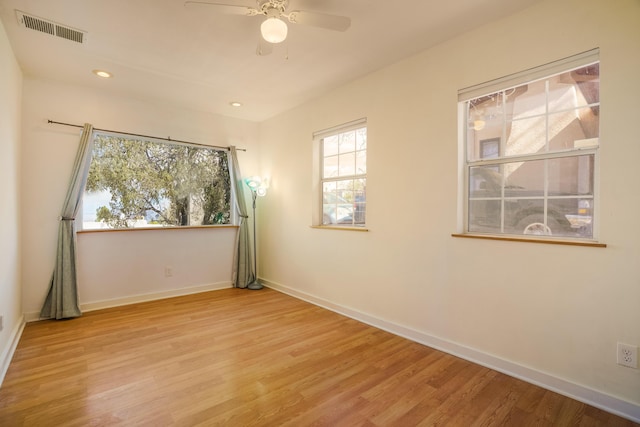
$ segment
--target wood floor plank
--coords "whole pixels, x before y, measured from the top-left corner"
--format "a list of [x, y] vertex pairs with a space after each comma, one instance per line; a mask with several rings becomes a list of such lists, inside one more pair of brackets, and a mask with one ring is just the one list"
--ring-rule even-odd
[[546, 390], [405, 339], [269, 289], [258, 291], [228, 289], [90, 312], [75, 320], [33, 322], [26, 326], [0, 391], [0, 426], [404, 426], [638, 426], [632, 422]]

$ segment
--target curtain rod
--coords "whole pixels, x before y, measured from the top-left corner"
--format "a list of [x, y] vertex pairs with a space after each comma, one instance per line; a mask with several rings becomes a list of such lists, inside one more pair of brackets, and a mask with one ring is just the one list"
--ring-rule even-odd
[[[181, 143], [209, 148], [215, 148], [224, 150], [229, 151], [231, 147], [225, 147], [219, 146], [209, 145], [187, 141], [173, 139], [170, 137], [165, 138], [139, 134], [125, 132], [94, 128], [95, 131], [107, 132], [139, 137], [148, 138], [173, 142]], [[84, 128], [84, 126], [54, 121], [49, 119], [48, 122], [50, 124], [55, 124], [79, 128]], [[246, 149], [236, 148], [237, 151], [246, 151]]]

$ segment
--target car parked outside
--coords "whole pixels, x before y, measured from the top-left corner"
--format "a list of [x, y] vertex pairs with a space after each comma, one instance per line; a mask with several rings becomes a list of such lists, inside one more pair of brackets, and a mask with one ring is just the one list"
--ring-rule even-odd
[[[592, 236], [592, 200], [569, 194], [560, 194], [547, 198], [546, 219], [545, 223], [544, 195], [541, 190], [534, 190], [510, 184], [508, 180], [504, 185], [504, 193], [502, 189], [502, 175], [489, 167], [476, 167], [471, 169], [469, 208], [469, 231], [485, 233], [526, 234], [572, 237]], [[501, 221], [505, 223], [501, 233]]]
[[332, 192], [325, 192], [323, 195], [323, 225], [338, 224], [353, 224], [353, 204], [343, 198]]

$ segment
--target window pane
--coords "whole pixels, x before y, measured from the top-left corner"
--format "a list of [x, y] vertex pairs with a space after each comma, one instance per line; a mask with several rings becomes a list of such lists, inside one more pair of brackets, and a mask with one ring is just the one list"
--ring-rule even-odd
[[514, 121], [509, 124], [507, 130], [507, 137], [505, 149], [505, 155], [510, 156], [532, 154], [545, 151], [546, 139], [546, 119], [543, 115]]
[[356, 149], [359, 150], [366, 150], [367, 146], [367, 128], [361, 128], [356, 130]]
[[549, 81], [548, 104], [549, 112], [553, 112], [567, 110], [575, 109], [577, 106], [584, 105], [584, 98], [578, 96], [579, 92], [574, 80], [564, 81], [559, 80], [563, 77], [567, 76], [566, 74], [553, 77]]
[[505, 203], [505, 232], [512, 234], [527, 234], [550, 235], [550, 231], [545, 227], [544, 201], [541, 197], [540, 199], [511, 199]]
[[578, 141], [574, 141], [574, 147], [598, 145], [599, 131], [599, 118], [600, 106], [594, 106], [589, 108], [585, 108], [578, 110], [579, 119], [584, 132], [585, 138], [590, 139], [596, 139], [588, 144], [583, 142], [579, 144]]
[[549, 110], [552, 112], [564, 109], [570, 109], [589, 105], [599, 103], [599, 64], [593, 64], [588, 66], [584, 67], [555, 76], [549, 79]]
[[570, 110], [558, 113], [550, 114], [548, 117], [548, 126], [549, 132], [548, 137], [550, 142], [549, 147], [551, 151], [556, 150], [561, 150], [569, 148], [573, 148], [573, 141], [577, 139], [584, 139], [584, 133], [581, 128], [576, 110]]
[[505, 197], [544, 197], [544, 160], [537, 161], [517, 162], [506, 163], [503, 166], [505, 177]]
[[344, 154], [339, 155], [339, 176], [350, 176], [355, 174], [355, 152]]
[[599, 123], [599, 109], [595, 109], [588, 108], [560, 112], [549, 115], [549, 127], [550, 151], [554, 151], [598, 145]]
[[580, 199], [576, 199], [577, 211], [568, 212], [564, 215], [567, 220], [572, 231], [572, 235], [576, 237], [589, 238], [593, 237], [593, 198], [582, 198]]
[[468, 117], [467, 142], [468, 158], [474, 160], [482, 158], [480, 145], [482, 140], [499, 139], [502, 137], [504, 125], [504, 117], [502, 105], [502, 93], [495, 93], [469, 102]]
[[365, 224], [366, 212], [366, 179], [355, 179], [354, 182], [354, 224]]
[[548, 192], [549, 196], [564, 196], [587, 195], [593, 195], [593, 187], [594, 173], [593, 169], [594, 155], [584, 155], [582, 156], [561, 158], [548, 160], [549, 176], [549, 183]]
[[347, 180], [348, 181], [327, 182], [323, 183], [323, 224], [353, 224], [353, 202], [346, 199], [349, 198], [353, 200], [353, 181]]
[[365, 169], [367, 168], [366, 163], [366, 151], [359, 151], [357, 152], [356, 153], [356, 169], [355, 173], [358, 174], [366, 174], [367, 170]]
[[355, 144], [356, 140], [355, 135], [355, 131], [349, 131], [339, 135], [340, 139], [339, 146], [339, 152], [342, 153], [352, 152], [355, 151]]
[[469, 231], [474, 232], [492, 233], [496, 234], [501, 232], [501, 208], [502, 202], [499, 200], [474, 200], [469, 202], [469, 224], [468, 222]]
[[83, 203], [83, 228], [119, 228], [226, 224], [230, 222], [230, 180], [226, 153], [210, 149], [141, 140], [118, 136], [97, 134], [94, 139], [94, 148]]
[[323, 155], [328, 156], [337, 155], [339, 146], [339, 135], [333, 135], [323, 139]]
[[467, 132], [468, 159], [471, 161], [489, 157], [483, 156], [483, 141], [500, 141], [503, 133], [503, 122], [501, 118], [494, 118], [480, 121], [476, 123], [476, 130], [473, 123], [470, 124], [471, 128]]
[[544, 80], [542, 81], [534, 82], [504, 91], [506, 100], [505, 104], [506, 118], [509, 121], [522, 119], [534, 116], [538, 116], [546, 114], [546, 84]]
[[478, 120], [483, 121], [496, 120], [503, 121], [504, 111], [503, 107], [504, 99], [502, 92], [498, 92], [474, 99], [469, 102], [468, 121], [473, 125], [475, 121], [476, 128], [481, 127], [481, 123], [477, 123]]
[[501, 197], [502, 191], [502, 184], [503, 180], [501, 174], [492, 166], [470, 167], [469, 180], [469, 192], [470, 198], [490, 198]]
[[323, 177], [326, 178], [337, 177], [339, 169], [338, 168], [338, 156], [332, 156], [330, 157], [325, 157], [323, 164]]
[[328, 193], [331, 193], [336, 194], [337, 187], [336, 182], [327, 182], [323, 183], [323, 189], [324, 195], [325, 197], [329, 197], [328, 201], [324, 203], [330, 203], [331, 199], [333, 201], [332, 196], [327, 196]]
[[560, 198], [558, 199], [551, 199], [548, 201], [547, 216], [547, 223], [553, 232], [554, 236], [592, 238], [592, 214], [591, 212], [592, 200], [573, 198]]

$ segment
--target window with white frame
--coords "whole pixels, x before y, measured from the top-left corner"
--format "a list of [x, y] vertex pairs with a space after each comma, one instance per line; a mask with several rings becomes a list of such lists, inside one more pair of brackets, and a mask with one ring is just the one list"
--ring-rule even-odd
[[321, 225], [355, 226], [364, 226], [366, 217], [366, 173], [367, 133], [366, 120], [363, 119], [314, 134], [314, 138], [318, 143], [320, 155], [320, 185], [322, 202]]
[[514, 235], [528, 235], [583, 239], [594, 239], [594, 227], [596, 219], [596, 176], [599, 145], [599, 72], [598, 51], [594, 50], [502, 79], [460, 91], [461, 119], [464, 125], [465, 232], [473, 234]]
[[218, 225], [230, 223], [231, 209], [231, 194], [230, 177], [226, 151], [207, 147], [145, 139], [122, 134], [98, 132], [94, 134], [92, 157], [85, 192], [82, 199], [82, 229], [121, 229], [125, 228]]

